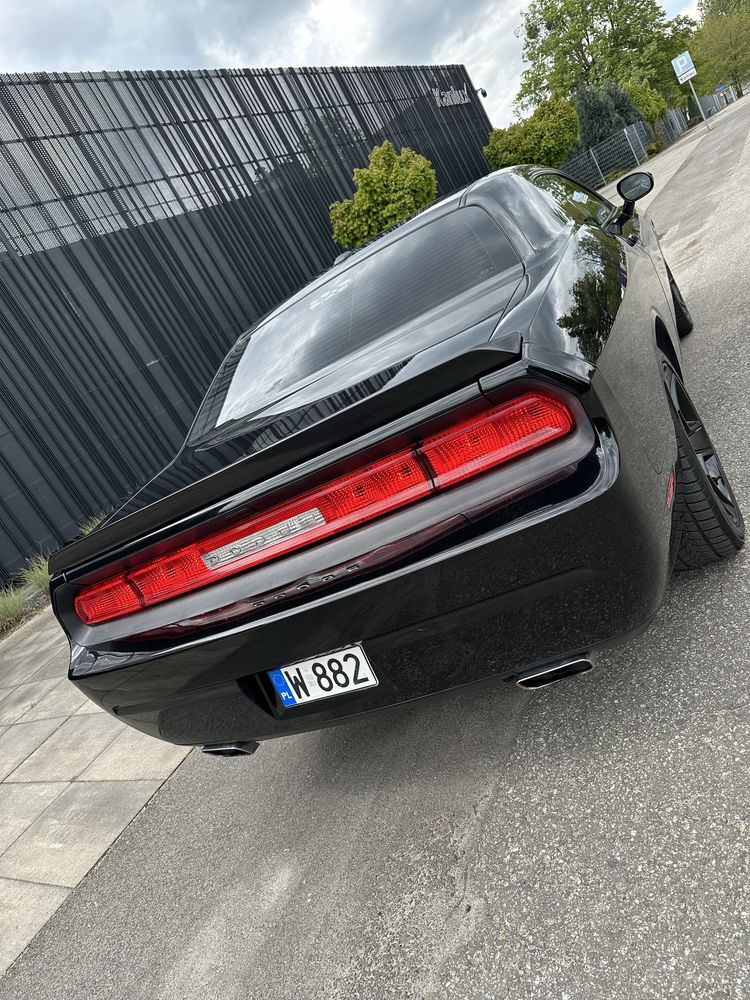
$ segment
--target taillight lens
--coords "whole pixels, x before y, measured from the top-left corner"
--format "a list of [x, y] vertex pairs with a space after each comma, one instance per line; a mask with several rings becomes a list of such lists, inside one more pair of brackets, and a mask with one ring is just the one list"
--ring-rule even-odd
[[562, 402], [539, 393], [528, 393], [423, 441], [419, 446], [389, 457], [267, 511], [146, 562], [122, 574], [81, 590], [75, 601], [76, 612], [85, 624], [99, 624], [191, 591], [363, 524], [538, 448], [567, 434], [575, 425], [571, 414]]
[[96, 623], [127, 615], [142, 608], [142, 602], [125, 577], [122, 575], [88, 587], [79, 594], [75, 603], [77, 612], [82, 621], [89, 623]]
[[434, 471], [438, 488], [445, 488], [546, 444], [568, 433], [573, 425], [572, 415], [564, 405], [548, 397], [528, 394], [428, 439], [421, 444], [420, 449]]
[[198, 541], [165, 554], [132, 569], [127, 574], [84, 589], [76, 599], [76, 611], [86, 624], [96, 624], [188, 592], [344, 531], [429, 495], [433, 484], [412, 450], [397, 454], [357, 472], [335, 480], [325, 486], [219, 532], [214, 532]]

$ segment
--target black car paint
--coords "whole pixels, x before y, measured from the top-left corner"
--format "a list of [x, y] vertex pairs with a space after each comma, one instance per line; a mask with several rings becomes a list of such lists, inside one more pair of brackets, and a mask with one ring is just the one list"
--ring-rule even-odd
[[[534, 188], [534, 168], [519, 168], [489, 176], [460, 196], [493, 212], [513, 242], [522, 261], [493, 312], [409, 358], [390, 354], [376, 372], [353, 366], [351, 384], [367, 385], [357, 402], [320, 408], [320, 397], [305, 403], [315, 418], [304, 429], [253, 454], [241, 437], [214, 450], [186, 449], [107, 526], [54, 557], [53, 604], [72, 642], [71, 678], [94, 700], [142, 730], [180, 744], [260, 739], [343, 721], [356, 715], [496, 675], [508, 677], [533, 664], [595, 649], [644, 626], [658, 608], [669, 576], [670, 516], [665, 497], [676, 449], [658, 355], [660, 348], [680, 360], [673, 309], [663, 286], [664, 265], [651, 225], [636, 222], [622, 238], [608, 235], [598, 225], [568, 220]], [[268, 604], [226, 622], [195, 618], [247, 599], [249, 579], [245, 574], [117, 621], [89, 628], [76, 618], [72, 602], [79, 587], [196, 533], [207, 519], [213, 524], [271, 495], [275, 499], [353, 466], [458, 410], [496, 402], [526, 379], [581, 400], [591, 437], [567, 465], [517, 490], [510, 502], [492, 503], [509, 472], [517, 477], [542, 458], [553, 465], [558, 444], [450, 492], [301, 553], [252, 572], [252, 592], [271, 595]], [[302, 709], [283, 710], [274, 701], [263, 671], [362, 641], [381, 682], [378, 688]], [[334, 570], [308, 596], [288, 595], [289, 584]], [[352, 560], [369, 558], [352, 578], [346, 574]]]

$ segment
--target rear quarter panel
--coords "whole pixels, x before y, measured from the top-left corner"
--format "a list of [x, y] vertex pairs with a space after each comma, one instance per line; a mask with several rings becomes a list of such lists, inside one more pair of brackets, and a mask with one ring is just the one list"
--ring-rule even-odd
[[599, 394], [630, 421], [654, 470], [660, 473], [675, 449], [671, 419], [665, 395], [655, 339], [655, 325], [658, 318], [673, 336], [675, 322], [652, 256], [659, 248], [609, 235], [593, 224], [581, 224], [572, 230], [531, 328], [530, 343], [570, 354], [589, 366], [591, 379], [597, 379]]

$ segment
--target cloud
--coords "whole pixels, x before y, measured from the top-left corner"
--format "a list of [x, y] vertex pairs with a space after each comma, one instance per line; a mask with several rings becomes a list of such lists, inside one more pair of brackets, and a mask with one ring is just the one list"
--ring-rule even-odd
[[128, 0], [127, 5], [104, 0], [4, 0], [0, 8], [0, 64], [5, 72], [194, 68], [258, 66], [390, 64], [444, 62], [465, 62], [475, 84], [488, 90], [487, 108], [496, 124], [504, 124], [511, 116], [510, 106], [520, 72], [520, 44], [512, 34], [521, 17], [516, 6], [509, 1], [467, 0], [460, 4], [446, 0], [376, 0], [365, 6], [358, 0]]
[[699, 0], [666, 0], [664, 6], [668, 17], [671, 18], [680, 15], [687, 16], [699, 21], [699, 11], [698, 6]]
[[[429, 0], [425, 3], [420, 0], [381, 0], [370, 8], [372, 44], [380, 59], [398, 63], [408, 63], [433, 61], [433, 52], [446, 38], [464, 32], [481, 31], [486, 12], [490, 7], [488, 0], [464, 0], [460, 4], [443, 0]], [[454, 57], [450, 62], [458, 61]]]
[[698, 21], [700, 20], [699, 0], [692, 0], [692, 1], [680, 7], [676, 12], [676, 14], [684, 15]]
[[476, 24], [464, 27], [446, 38], [433, 49], [433, 57], [435, 62], [460, 62], [466, 65], [475, 86], [484, 88], [487, 92], [485, 107], [493, 125], [499, 127], [507, 125], [514, 117], [512, 106], [519, 87], [522, 68], [521, 56], [523, 40], [514, 33], [521, 23], [520, 13], [516, 7], [496, 4], [480, 12]]

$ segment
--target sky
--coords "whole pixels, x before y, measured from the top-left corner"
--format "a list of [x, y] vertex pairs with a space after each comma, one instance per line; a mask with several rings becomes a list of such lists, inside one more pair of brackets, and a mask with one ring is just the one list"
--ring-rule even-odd
[[[465, 63], [475, 86], [487, 89], [486, 108], [493, 125], [503, 127], [514, 118], [513, 103], [522, 70], [520, 27], [524, 0], [279, 0], [0, 0], [0, 72], [11, 72], [326, 65]], [[667, 14], [694, 13], [698, 0], [666, 0]]]

